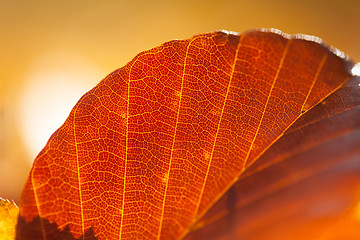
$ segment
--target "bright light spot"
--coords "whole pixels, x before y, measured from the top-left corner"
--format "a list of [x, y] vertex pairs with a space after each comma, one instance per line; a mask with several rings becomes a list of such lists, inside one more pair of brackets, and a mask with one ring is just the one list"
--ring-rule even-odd
[[73, 107], [82, 95], [96, 85], [105, 75], [95, 66], [79, 56], [72, 53], [61, 51], [57, 51], [45, 55], [38, 59], [27, 76], [27, 80], [21, 93], [21, 100], [19, 108], [21, 133], [31, 155], [31, 163], [44, 146], [53, 132], [62, 125]]
[[163, 178], [162, 179], [161, 178], [162, 182], [167, 183], [169, 178], [169, 173], [165, 173]]
[[360, 76], [360, 63], [356, 63], [358, 64], [355, 64], [351, 71], [354, 76]]
[[209, 152], [205, 151], [204, 152], [204, 156], [205, 160], [209, 160], [210, 158], [211, 157]]

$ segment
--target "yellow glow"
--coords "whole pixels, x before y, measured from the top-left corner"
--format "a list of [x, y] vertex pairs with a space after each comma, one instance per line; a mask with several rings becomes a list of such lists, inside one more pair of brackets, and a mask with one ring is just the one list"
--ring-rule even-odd
[[28, 79], [21, 95], [21, 99], [19, 113], [20, 124], [22, 129], [23, 138], [31, 155], [30, 161], [32, 162], [41, 149], [42, 149], [53, 132], [64, 122], [71, 110], [78, 100], [85, 92], [89, 90], [103, 77], [101, 72], [94, 66], [83, 58], [71, 52], [57, 51], [44, 55], [37, 60], [28, 75]]

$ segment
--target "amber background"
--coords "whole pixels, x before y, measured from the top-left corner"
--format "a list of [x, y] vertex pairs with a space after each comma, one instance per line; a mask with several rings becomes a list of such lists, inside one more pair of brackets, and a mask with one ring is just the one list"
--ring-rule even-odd
[[[81, 86], [83, 94], [109, 73], [125, 64], [141, 51], [158, 45], [168, 40], [187, 38], [195, 34], [223, 29], [241, 32], [251, 28], [268, 27], [277, 28], [287, 33], [304, 33], [318, 36], [328, 43], [350, 55], [357, 62], [360, 58], [360, 29], [359, 24], [360, 1], [309, 0], [293, 1], [276, 0], [272, 1], [233, 1], [229, 0], [213, 1], [99, 1], [92, 0], [84, 1], [29, 1], [1, 0], [0, 5], [0, 172], [0, 197], [13, 199], [18, 202], [23, 185], [31, 166], [30, 162], [34, 157], [25, 143], [30, 140], [25, 137], [20, 123], [29, 122], [19, 109], [24, 106], [24, 93], [35, 67], [37, 72], [50, 70], [70, 75], [75, 71], [80, 73], [75, 81]], [[47, 90], [38, 86], [32, 86], [30, 99], [46, 102], [53, 89]], [[31, 127], [35, 129], [47, 125], [39, 121]], [[56, 110], [59, 103], [50, 103]], [[49, 115], [48, 111], [42, 111], [43, 116]], [[45, 87], [47, 79], [42, 79]], [[39, 114], [34, 107], [34, 114]]]

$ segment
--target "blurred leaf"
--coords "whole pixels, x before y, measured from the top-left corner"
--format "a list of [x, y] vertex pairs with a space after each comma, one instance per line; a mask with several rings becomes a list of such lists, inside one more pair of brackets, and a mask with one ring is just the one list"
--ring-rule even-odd
[[17, 206], [16, 205], [13, 201], [11, 202], [7, 200], [0, 197], [0, 240], [13, 240], [15, 236], [15, 226], [16, 224], [19, 211]]

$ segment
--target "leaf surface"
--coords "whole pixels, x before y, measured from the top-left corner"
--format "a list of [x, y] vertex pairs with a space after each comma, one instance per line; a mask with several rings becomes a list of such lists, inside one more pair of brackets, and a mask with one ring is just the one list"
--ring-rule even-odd
[[[270, 31], [250, 31], [240, 35], [221, 32], [198, 35], [186, 40], [168, 42], [160, 46], [141, 53], [124, 67], [112, 73], [81, 98], [62, 127], [54, 133], [45, 147], [36, 159], [22, 194], [17, 232], [17, 239], [28, 239], [32, 235], [36, 239], [76, 238], [81, 239], [181, 239], [199, 224], [202, 218], [217, 201], [221, 206], [221, 198], [232, 194], [229, 190], [247, 172], [252, 176], [250, 166], [255, 166], [261, 156], [275, 143], [281, 142], [282, 136], [300, 118], [308, 115], [308, 111], [343, 85], [350, 77], [351, 62], [337, 55], [323, 44], [296, 36], [292, 36]], [[279, 169], [283, 171], [288, 167], [296, 173], [298, 160]], [[280, 154], [286, 144], [272, 151]], [[309, 117], [311, 123], [318, 115], [314, 114]], [[285, 184], [294, 185], [291, 181], [285, 178]], [[261, 181], [278, 181], [261, 177]], [[251, 182], [255, 187], [260, 186], [257, 182]]]
[[281, 138], [252, 165], [247, 169], [233, 186], [193, 228], [187, 239], [326, 239], [358, 239], [360, 234], [360, 104], [359, 77], [354, 77], [342, 87], [311, 110], [290, 127]]

